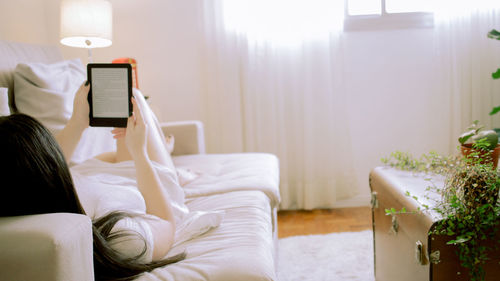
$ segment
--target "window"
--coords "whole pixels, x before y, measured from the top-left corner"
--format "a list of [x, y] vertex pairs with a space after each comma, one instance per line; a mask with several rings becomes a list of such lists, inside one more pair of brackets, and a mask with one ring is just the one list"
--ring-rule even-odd
[[345, 13], [344, 30], [359, 30], [384, 29], [422, 27], [432, 27], [434, 22], [433, 15], [431, 11], [432, 0], [346, 0]]
[[329, 33], [343, 30], [363, 30], [433, 26], [434, 20], [433, 14], [429, 12], [429, 5], [435, 5], [434, 0], [221, 0], [222, 16], [224, 28], [228, 31], [238, 34], [244, 34], [249, 41], [260, 42], [266, 41], [282, 45], [299, 44], [304, 40], [313, 40], [328, 37]]
[[293, 45], [302, 42], [302, 40], [312, 40], [328, 36], [330, 32], [336, 30], [341, 31], [342, 27], [344, 15], [343, 4], [343, 0], [228, 0], [224, 0], [222, 8], [223, 16], [223, 22], [226, 30], [240, 34], [244, 34], [249, 41], [260, 42], [265, 41], [280, 45]]

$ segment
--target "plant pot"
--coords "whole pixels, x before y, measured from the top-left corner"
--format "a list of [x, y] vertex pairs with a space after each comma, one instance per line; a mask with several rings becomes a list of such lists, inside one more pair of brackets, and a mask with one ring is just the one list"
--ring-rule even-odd
[[479, 152], [479, 156], [485, 160], [481, 162], [481, 164], [492, 163], [495, 170], [497, 168], [498, 160], [498, 159], [500, 155], [500, 144], [497, 144], [496, 148], [493, 150], [489, 151], [479, 150], [472, 148], [472, 144], [462, 144], [461, 146], [461, 150], [462, 154], [466, 157], [472, 157], [471, 153], [475, 152]]

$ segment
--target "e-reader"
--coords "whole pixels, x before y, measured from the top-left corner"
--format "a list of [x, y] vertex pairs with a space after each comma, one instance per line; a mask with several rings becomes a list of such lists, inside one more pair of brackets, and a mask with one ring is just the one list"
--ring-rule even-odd
[[132, 80], [131, 65], [125, 63], [121, 64], [107, 63], [89, 63], [87, 66], [87, 74], [90, 87], [88, 98], [90, 111], [89, 116], [90, 122], [90, 126], [103, 127], [127, 127], [127, 121], [132, 113], [132, 105], [131, 101], [132, 93]]

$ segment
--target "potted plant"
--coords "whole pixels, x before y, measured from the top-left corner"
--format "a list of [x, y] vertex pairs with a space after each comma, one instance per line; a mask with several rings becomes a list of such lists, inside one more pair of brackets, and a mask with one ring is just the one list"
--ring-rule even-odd
[[[492, 256], [497, 257], [500, 246], [500, 240], [497, 232], [500, 228], [500, 203], [498, 197], [500, 186], [500, 175], [496, 168], [484, 158], [484, 154], [476, 153], [474, 157], [456, 156], [441, 156], [436, 153], [432, 152], [417, 159], [407, 153], [399, 152], [393, 152], [389, 158], [381, 159], [385, 164], [400, 169], [420, 172], [441, 174], [445, 177], [444, 186], [435, 186], [430, 184], [426, 192], [440, 194], [439, 199], [431, 206], [421, 203], [422, 208], [412, 213], [429, 212], [438, 213], [442, 219], [436, 223], [430, 234], [437, 236], [444, 237], [449, 245], [454, 245], [462, 267], [467, 269], [469, 280], [478, 281], [485, 280], [485, 271], [483, 267]], [[467, 138], [476, 137], [475, 145], [483, 146], [492, 145], [485, 142], [485, 138], [478, 137], [480, 130], [471, 135]], [[398, 210], [391, 208], [384, 211], [389, 215], [409, 214], [405, 208]], [[418, 198], [408, 192], [405, 194], [420, 202], [420, 198]], [[493, 239], [494, 246], [489, 248], [485, 246], [486, 242], [490, 243]], [[425, 201], [435, 197], [428, 194]]]
[[481, 158], [486, 163], [492, 163], [494, 168], [497, 168], [498, 159], [500, 155], [500, 146], [498, 143], [498, 134], [493, 130], [484, 130], [484, 126], [479, 124], [479, 120], [475, 120], [467, 129], [458, 139], [458, 140], [461, 145], [461, 151], [463, 155], [467, 158]]

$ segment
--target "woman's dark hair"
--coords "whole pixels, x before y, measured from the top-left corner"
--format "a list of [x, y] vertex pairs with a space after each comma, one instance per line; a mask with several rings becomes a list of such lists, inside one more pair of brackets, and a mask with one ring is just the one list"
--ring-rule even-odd
[[[64, 212], [70, 213], [85, 214], [77, 195], [67, 163], [62, 152], [52, 134], [40, 123], [32, 117], [22, 114], [12, 114], [14, 115], [0, 117], [0, 145], [2, 149], [1, 164], [2, 181], [9, 184], [3, 188], [0, 198], [0, 216], [12, 216]], [[93, 221], [94, 270], [96, 280], [131, 280], [144, 272], [182, 260], [186, 255], [183, 253], [170, 258], [145, 264], [138, 261], [146, 251], [145, 247], [141, 254], [132, 258], [124, 257], [110, 247], [111, 241], [124, 236], [140, 234], [125, 232], [111, 232], [112, 228], [120, 219], [137, 216], [123, 212], [113, 212]]]

